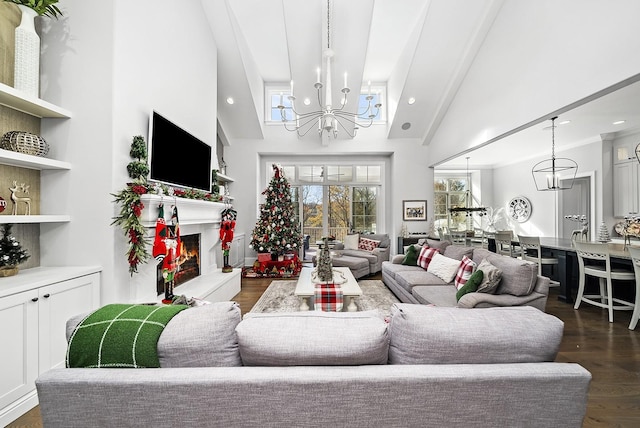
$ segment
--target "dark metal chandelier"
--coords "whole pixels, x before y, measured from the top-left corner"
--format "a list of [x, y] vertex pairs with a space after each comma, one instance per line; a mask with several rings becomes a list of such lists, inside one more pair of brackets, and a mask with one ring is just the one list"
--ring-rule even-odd
[[571, 189], [573, 185], [577, 171], [578, 166], [576, 162], [568, 158], [555, 158], [555, 123], [556, 117], [551, 118], [552, 123], [551, 127], [552, 135], [552, 154], [551, 158], [542, 161], [534, 165], [532, 169], [532, 173], [536, 187], [538, 191], [555, 191]]
[[[331, 62], [335, 52], [331, 49], [330, 0], [327, 0], [327, 45], [323, 53], [326, 63], [325, 85], [321, 81], [321, 69], [317, 69], [317, 79], [314, 87], [317, 93], [317, 99], [319, 110], [304, 113], [296, 110], [295, 104], [296, 98], [293, 92], [293, 81], [291, 81], [291, 93], [287, 98], [290, 102], [293, 119], [288, 119], [281, 95], [280, 104], [276, 107], [280, 110], [282, 122], [286, 130], [297, 133], [299, 137], [303, 137], [313, 129], [317, 129], [320, 137], [326, 131], [328, 135], [337, 138], [339, 127], [351, 138], [355, 137], [358, 127], [367, 128], [373, 124], [373, 119], [378, 115], [381, 105], [379, 98], [373, 105], [374, 96], [371, 94], [370, 83], [366, 109], [361, 112], [357, 111], [359, 107], [356, 102], [356, 112], [352, 112], [344, 110], [347, 103], [347, 97], [351, 91], [347, 84], [347, 73], [344, 74], [344, 86], [341, 90], [343, 95], [339, 108], [334, 108], [331, 91]], [[355, 126], [353, 132], [349, 131], [350, 125], [345, 125], [349, 123]], [[324, 87], [324, 101], [321, 93]]]

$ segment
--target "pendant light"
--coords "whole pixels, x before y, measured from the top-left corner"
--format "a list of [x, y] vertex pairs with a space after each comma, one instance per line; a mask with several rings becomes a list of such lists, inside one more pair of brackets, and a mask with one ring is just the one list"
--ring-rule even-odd
[[578, 166], [576, 162], [568, 158], [555, 158], [555, 123], [556, 117], [551, 118], [552, 123], [551, 127], [552, 135], [552, 154], [550, 159], [546, 159], [534, 165], [532, 169], [532, 174], [536, 187], [538, 191], [552, 191], [567, 190], [572, 188], [577, 172]]

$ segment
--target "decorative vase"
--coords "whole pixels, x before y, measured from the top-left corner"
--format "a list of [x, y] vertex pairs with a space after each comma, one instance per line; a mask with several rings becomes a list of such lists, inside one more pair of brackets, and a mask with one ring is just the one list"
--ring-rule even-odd
[[18, 266], [4, 266], [0, 267], [0, 277], [6, 277], [13, 276], [18, 274], [19, 270]]
[[20, 25], [15, 30], [15, 55], [14, 78], [14, 88], [36, 98], [39, 98], [39, 81], [40, 73], [39, 69], [40, 49], [40, 39], [35, 30], [34, 19], [38, 15], [33, 9], [19, 4], [18, 6], [22, 14]]

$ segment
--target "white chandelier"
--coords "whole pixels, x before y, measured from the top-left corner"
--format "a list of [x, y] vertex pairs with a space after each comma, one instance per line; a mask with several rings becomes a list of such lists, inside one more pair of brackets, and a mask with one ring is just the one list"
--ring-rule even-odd
[[[373, 124], [373, 120], [379, 113], [381, 105], [378, 95], [377, 103], [373, 104], [374, 97], [371, 92], [371, 83], [369, 82], [369, 92], [366, 98], [367, 105], [363, 112], [352, 112], [344, 110], [347, 103], [347, 97], [351, 91], [347, 84], [347, 72], [344, 73], [344, 86], [341, 90], [343, 95], [339, 108], [333, 108], [331, 85], [331, 61], [334, 55], [330, 41], [331, 30], [330, 23], [330, 0], [327, 0], [327, 46], [323, 53], [326, 63], [325, 85], [321, 81], [321, 69], [317, 68], [317, 78], [314, 87], [316, 91], [319, 110], [303, 113], [296, 110], [295, 103], [296, 99], [293, 92], [293, 79], [291, 82], [289, 99], [294, 119], [288, 119], [283, 100], [282, 93], [277, 107], [280, 111], [282, 122], [286, 130], [297, 133], [299, 137], [303, 137], [312, 129], [317, 129], [320, 138], [325, 130], [328, 135], [337, 138], [339, 126], [351, 138], [355, 137], [358, 127], [368, 128]], [[355, 126], [352, 134], [349, 130], [350, 125], [346, 125], [347, 121]], [[323, 87], [325, 91], [323, 104], [322, 93]], [[360, 107], [356, 104], [356, 110]]]

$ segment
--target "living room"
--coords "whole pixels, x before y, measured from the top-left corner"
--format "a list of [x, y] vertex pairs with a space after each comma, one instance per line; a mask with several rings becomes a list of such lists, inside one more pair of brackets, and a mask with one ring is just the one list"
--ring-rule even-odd
[[[220, 137], [228, 174], [235, 179], [230, 189], [238, 216], [235, 233], [249, 235], [255, 224], [262, 191], [268, 183], [271, 162], [318, 164], [370, 162], [385, 165], [379, 231], [390, 235], [394, 252], [403, 223], [413, 232], [429, 232], [429, 222], [403, 222], [401, 206], [404, 200], [427, 200], [428, 219], [433, 218], [434, 178], [441, 164], [534, 122], [541, 126], [555, 113], [569, 111], [571, 104], [632, 78], [640, 73], [639, 36], [635, 20], [640, 6], [631, 1], [617, 2], [613, 11], [610, 2], [548, 1], [524, 4], [510, 0], [467, 3], [457, 2], [444, 12], [467, 20], [465, 37], [454, 49], [450, 38], [439, 49], [452, 49], [446, 72], [432, 83], [403, 87], [409, 68], [400, 63], [385, 66], [396, 73], [386, 84], [386, 124], [359, 129], [356, 138], [321, 141], [314, 132], [301, 139], [277, 125], [264, 123], [265, 78], [259, 74], [236, 15], [246, 4], [222, 0], [170, 2], [104, 2], [100, 4], [85, 0], [64, 0], [58, 4], [64, 14], [58, 19], [40, 19], [39, 30], [42, 41], [40, 98], [71, 112], [69, 119], [44, 119], [30, 128], [44, 136], [50, 145], [48, 157], [71, 163], [69, 172], [43, 171], [41, 177], [46, 184], [40, 195], [41, 212], [69, 215], [70, 222], [42, 224], [22, 236], [39, 235], [37, 255], [25, 266], [99, 266], [99, 303], [137, 300], [126, 257], [127, 242], [122, 230], [110, 225], [118, 210], [112, 198], [129, 180], [126, 169], [132, 136], [148, 134], [150, 110], [158, 110], [215, 148]], [[550, 154], [550, 134], [540, 132], [545, 155], [489, 169], [472, 166], [474, 176], [481, 177], [480, 204], [495, 207], [503, 206], [514, 196], [525, 194], [534, 207], [530, 221], [525, 225], [515, 224], [516, 232], [555, 236], [557, 229], [556, 192], [536, 192], [530, 172], [533, 165]], [[577, 160], [581, 173], [593, 172], [595, 201], [591, 232], [602, 222], [613, 226], [612, 141], [593, 138], [562, 152], [562, 156]], [[433, 22], [444, 2], [414, 1], [406, 6], [424, 26], [406, 32], [417, 44], [421, 34], [432, 41], [446, 23]], [[11, 5], [0, 1], [1, 31], [13, 33], [18, 16], [10, 15], [11, 27], [4, 21]], [[295, 13], [301, 6], [288, 2], [261, 2], [260, 7]], [[412, 113], [406, 99], [414, 89], [421, 93], [415, 104], [430, 103], [430, 110]], [[316, 64], [322, 60], [319, 41], [316, 58], [308, 70], [309, 85], [296, 81], [296, 87], [313, 86]], [[13, 115], [2, 105], [2, 133], [13, 130]], [[367, 29], [363, 37], [385, 37], [386, 27]], [[256, 255], [245, 240], [245, 265], [251, 265]], [[2, 70], [2, 84], [11, 85], [12, 70]], [[403, 123], [412, 123], [409, 134], [401, 133]], [[392, 2], [375, 2], [393, 11]], [[276, 82], [288, 86], [290, 74]], [[365, 78], [350, 76], [359, 87]], [[312, 37], [321, 40], [321, 25]], [[344, 22], [353, 15], [337, 13]], [[433, 57], [429, 64], [446, 63]], [[633, 134], [622, 139], [638, 140]], [[0, 193], [8, 201], [9, 191]]]

